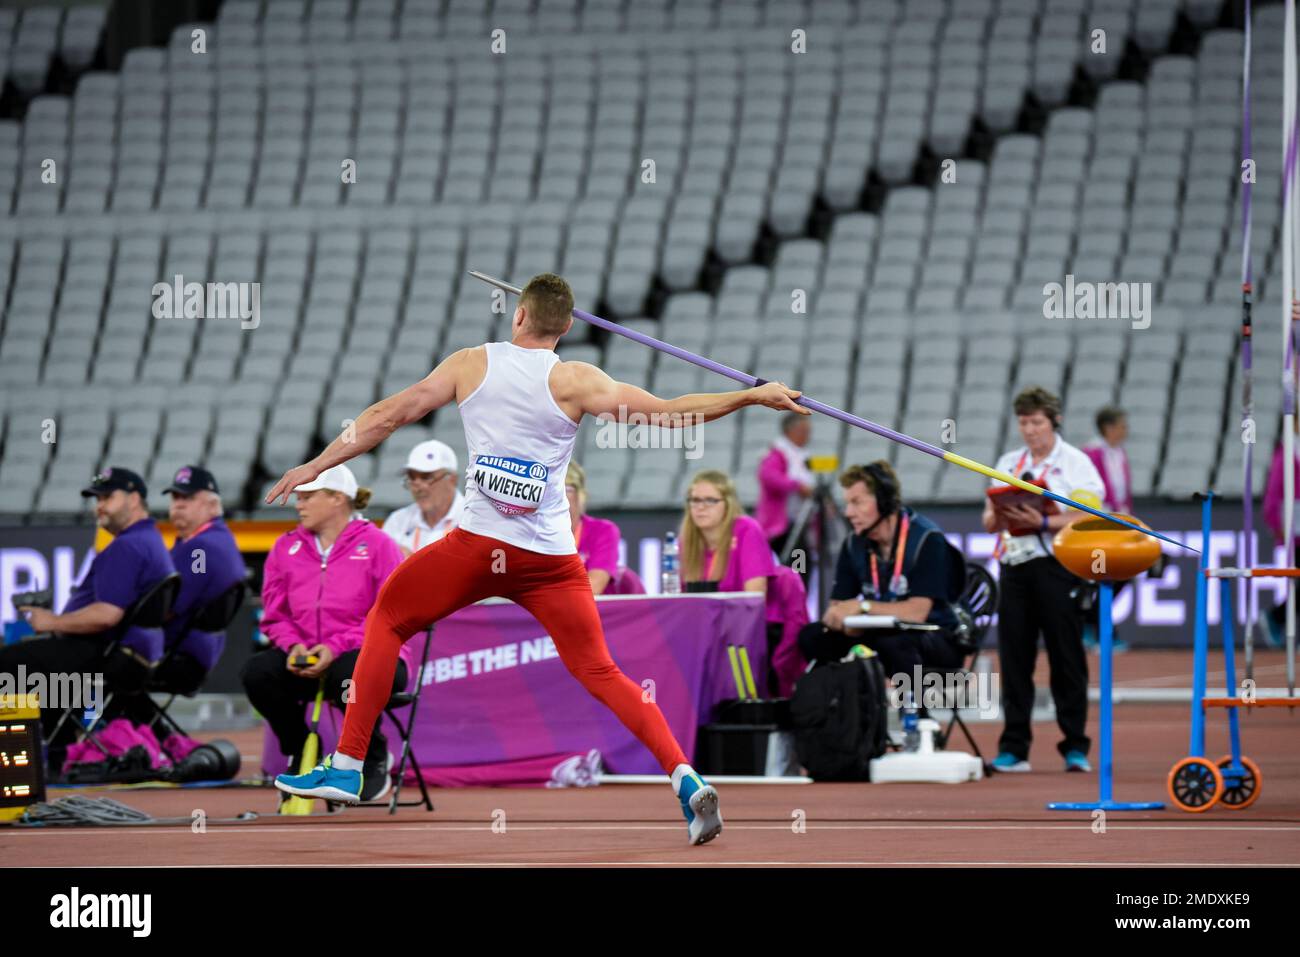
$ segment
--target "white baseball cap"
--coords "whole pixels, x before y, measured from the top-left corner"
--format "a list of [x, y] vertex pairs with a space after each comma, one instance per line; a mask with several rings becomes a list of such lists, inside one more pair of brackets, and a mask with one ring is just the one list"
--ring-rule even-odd
[[454, 473], [458, 471], [458, 462], [455, 452], [444, 443], [437, 440], [429, 440], [418, 444], [411, 450], [404, 469], [427, 473], [446, 470]]
[[350, 499], [355, 499], [358, 491], [358, 483], [352, 471], [345, 465], [340, 464], [324, 471], [312, 482], [295, 487], [294, 492], [303, 492], [321, 490], [331, 490], [340, 492]]

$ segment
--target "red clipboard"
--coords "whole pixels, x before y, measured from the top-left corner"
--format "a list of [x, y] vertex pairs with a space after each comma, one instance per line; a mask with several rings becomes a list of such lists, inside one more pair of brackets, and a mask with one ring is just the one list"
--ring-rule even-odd
[[[989, 488], [986, 493], [988, 499], [996, 511], [1010, 506], [1027, 505], [1046, 515], [1058, 514], [1060, 510], [1055, 502], [1042, 496], [1011, 485], [1003, 485]], [[1013, 536], [1032, 534], [1041, 531], [1041, 527], [1026, 527], [1018, 528], [1012, 527], [1007, 530]], [[1044, 489], [1048, 488], [1044, 480], [1038, 479], [1027, 479], [1027, 483]]]

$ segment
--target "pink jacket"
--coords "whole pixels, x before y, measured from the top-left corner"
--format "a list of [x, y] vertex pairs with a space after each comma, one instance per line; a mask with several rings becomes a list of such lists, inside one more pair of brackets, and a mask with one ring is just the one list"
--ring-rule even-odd
[[[404, 557], [395, 542], [371, 522], [355, 518], [341, 531], [323, 564], [313, 534], [300, 526], [278, 538], [266, 560], [262, 592], [263, 614], [259, 627], [274, 645], [286, 652], [298, 642], [309, 648], [321, 643], [337, 655], [361, 648], [365, 618], [375, 601], [381, 586]], [[407, 664], [408, 676], [413, 676], [421, 645], [418, 639], [405, 642], [401, 654]]]
[[778, 566], [776, 572], [768, 578], [766, 609], [766, 621], [782, 624], [782, 636], [771, 656], [771, 666], [777, 675], [780, 697], [791, 697], [796, 682], [806, 670], [808, 664], [798, 646], [798, 632], [809, 623], [806, 591], [799, 574], [787, 566]]
[[[1263, 514], [1266, 523], [1273, 533], [1276, 542], [1283, 542], [1284, 454], [1283, 446], [1280, 442], [1275, 450], [1269, 471], [1267, 484], [1263, 500]], [[1297, 537], [1297, 531], [1300, 531], [1300, 510], [1297, 510], [1293, 526], [1293, 537]], [[1296, 476], [1300, 485], [1300, 455], [1297, 455]], [[1295, 446], [1300, 451], [1300, 442]]]
[[787, 509], [787, 502], [791, 494], [797, 493], [800, 483], [789, 475], [785, 456], [774, 447], [760, 462], [758, 473], [760, 491], [755, 517], [763, 529], [765, 536], [770, 539], [787, 531], [790, 525]]
[[1092, 462], [1102, 479], [1104, 488], [1104, 507], [1112, 511], [1129, 514], [1133, 511], [1131, 472], [1126, 452], [1123, 458], [1124, 485], [1127, 490], [1125, 500], [1121, 502], [1116, 499], [1112, 477], [1107, 470], [1104, 445], [1094, 443], [1084, 446], [1082, 450]]

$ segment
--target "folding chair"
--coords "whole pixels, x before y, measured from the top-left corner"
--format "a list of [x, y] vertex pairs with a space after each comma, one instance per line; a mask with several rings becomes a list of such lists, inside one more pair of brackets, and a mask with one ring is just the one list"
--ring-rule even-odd
[[[965, 682], [973, 674], [983, 641], [990, 627], [998, 602], [998, 584], [983, 563], [968, 561], [965, 566], [966, 583], [957, 601], [959, 625], [955, 638], [969, 663], [958, 668], [925, 668], [922, 675], [935, 674], [943, 677], [954, 676]], [[982, 754], [958, 708], [952, 707], [952, 715], [947, 726], [938, 737], [936, 747], [945, 748], [955, 727], [959, 727], [973, 750], [976, 757], [986, 764]], [[941, 687], [948, 688], [949, 684], [946, 680]]]
[[[390, 797], [383, 801], [364, 802], [364, 806], [379, 806], [388, 805], [390, 815], [395, 813], [398, 807], [424, 806], [431, 813], [434, 809], [418, 760], [411, 743], [411, 738], [423, 686], [423, 678], [435, 629], [431, 625], [426, 631], [420, 662], [414, 677], [414, 687], [412, 691], [400, 691], [393, 693], [384, 707], [384, 711], [396, 726], [402, 741], [402, 748], [395, 781]], [[408, 759], [412, 767], [421, 793], [420, 799], [403, 802], [399, 800]], [[409, 708], [404, 725], [395, 711], [399, 708]]]
[[170, 695], [165, 704], [159, 705], [148, 692], [140, 695], [143, 704], [155, 712], [147, 724], [151, 728], [160, 721], [172, 732], [185, 736], [185, 732], [168, 713], [177, 696], [193, 697], [201, 686], [182, 687], [168, 683], [164, 677], [167, 665], [174, 659], [184, 641], [192, 631], [221, 632], [227, 628], [245, 601], [249, 588], [247, 581], [239, 581], [205, 604], [195, 607], [171, 646], [153, 667], [145, 691]]
[[[101, 751], [107, 753], [95, 736], [95, 729], [108, 710], [114, 696], [118, 694], [134, 694], [143, 692], [153, 665], [121, 645], [122, 638], [131, 627], [160, 628], [169, 615], [181, 585], [180, 575], [174, 572], [157, 582], [126, 610], [120, 622], [108, 633], [103, 660], [105, 679], [112, 687], [101, 711], [84, 730], [78, 732], [78, 740], [91, 742]], [[76, 709], [69, 705], [64, 711], [49, 738], [53, 742]]]

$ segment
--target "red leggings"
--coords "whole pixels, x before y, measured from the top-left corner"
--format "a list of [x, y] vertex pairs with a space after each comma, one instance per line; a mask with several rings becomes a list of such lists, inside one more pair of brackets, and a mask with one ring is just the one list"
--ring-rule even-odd
[[366, 619], [363, 645], [352, 677], [356, 694], [346, 711], [339, 752], [364, 760], [372, 731], [391, 690], [402, 643], [454, 611], [490, 596], [509, 598], [530, 612], [548, 632], [565, 667], [592, 695], [608, 707], [653, 754], [667, 774], [687, 760], [656, 703], [643, 701], [642, 689], [620, 671], [610, 656], [584, 565], [577, 555], [558, 556], [535, 553], [493, 538], [455, 529], [442, 539], [414, 553], [388, 577]]

